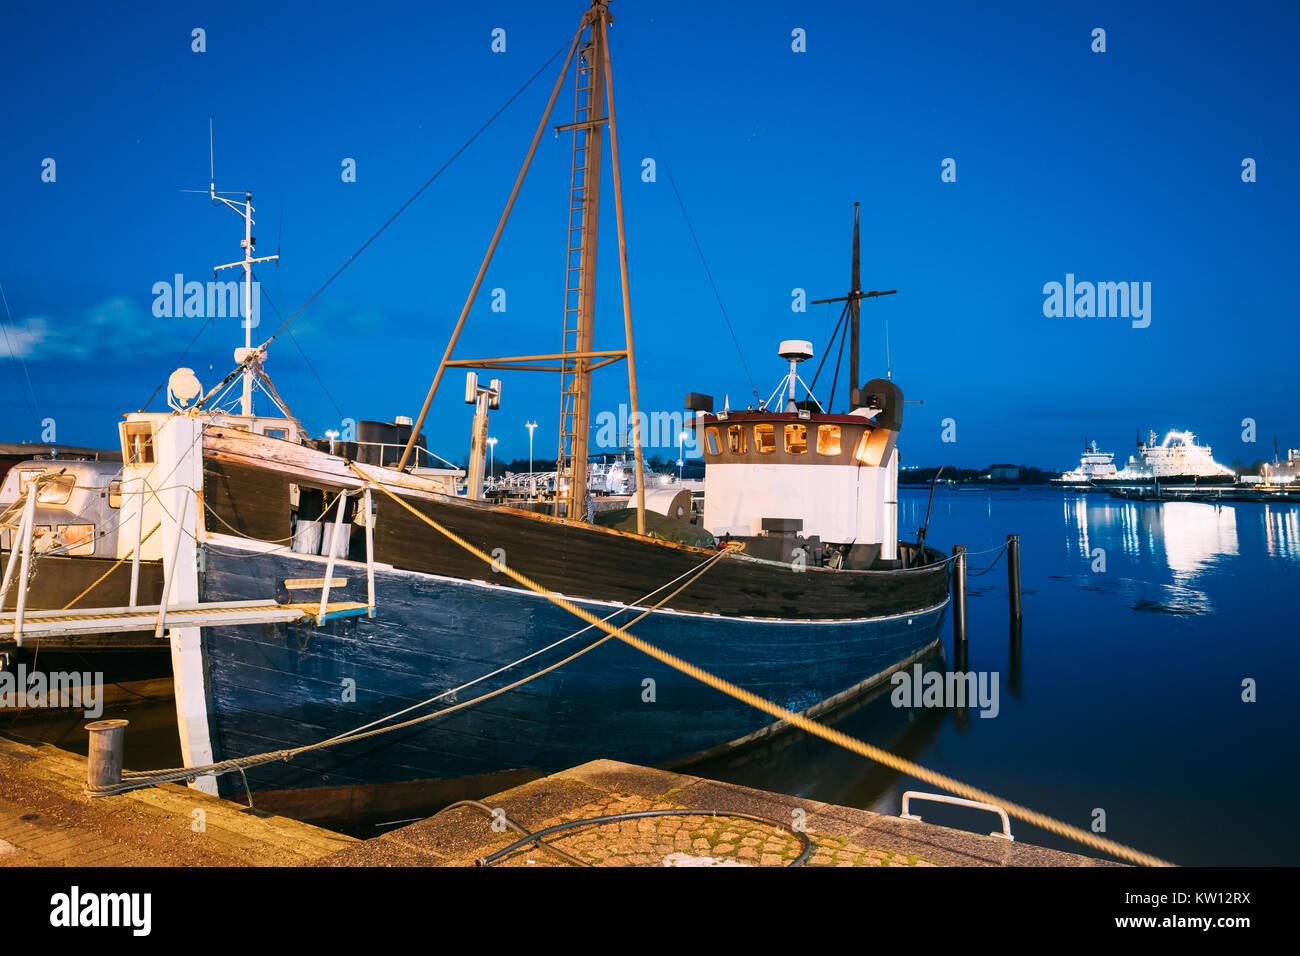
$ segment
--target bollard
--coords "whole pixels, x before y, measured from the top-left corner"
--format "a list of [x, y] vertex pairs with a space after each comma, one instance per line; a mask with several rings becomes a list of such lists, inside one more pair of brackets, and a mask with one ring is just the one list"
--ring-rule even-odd
[[1008, 567], [1008, 585], [1010, 605], [1010, 614], [1012, 622], [1018, 622], [1022, 619], [1020, 563], [1020, 543], [1018, 534], [1008, 534], [1006, 540]]
[[87, 784], [93, 795], [93, 788], [121, 783], [122, 778], [125, 729], [130, 721], [123, 719], [109, 719], [88, 724], [85, 728], [89, 733], [87, 776]]
[[964, 644], [967, 638], [966, 595], [966, 550], [964, 546], [958, 545], [953, 548], [953, 581], [952, 588], [954, 645]]

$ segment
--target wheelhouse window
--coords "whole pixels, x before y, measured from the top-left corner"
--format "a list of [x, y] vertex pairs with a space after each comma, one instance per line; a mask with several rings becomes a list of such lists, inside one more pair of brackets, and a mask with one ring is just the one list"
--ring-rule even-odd
[[271, 438], [283, 440], [287, 440], [288, 433], [286, 428], [277, 428], [267, 427], [264, 431], [264, 435]]
[[153, 432], [151, 422], [126, 422], [123, 427], [125, 461], [129, 464], [148, 464], [154, 462]]
[[841, 429], [840, 425], [822, 424], [818, 426], [817, 443], [817, 452], [822, 455], [829, 456], [838, 456], [841, 452]]
[[745, 426], [737, 424], [728, 427], [728, 449], [732, 454], [743, 455], [746, 453], [747, 446], [745, 430]]
[[776, 451], [776, 441], [775, 426], [771, 424], [756, 424], [754, 428], [754, 436], [757, 451], [762, 454], [769, 454]]
[[790, 454], [804, 454], [808, 451], [807, 434], [807, 426], [803, 424], [786, 424], [784, 430], [785, 451]]
[[62, 553], [70, 555], [90, 555], [94, 553], [94, 526], [90, 524], [78, 524], [74, 525], [56, 525], [57, 534], [63, 539]]
[[75, 487], [76, 479], [74, 475], [57, 475], [39, 483], [36, 499], [38, 503], [49, 505], [62, 505], [68, 502]]
[[715, 456], [720, 454], [720, 439], [717, 427], [708, 427], [705, 431], [706, 443], [708, 454]]

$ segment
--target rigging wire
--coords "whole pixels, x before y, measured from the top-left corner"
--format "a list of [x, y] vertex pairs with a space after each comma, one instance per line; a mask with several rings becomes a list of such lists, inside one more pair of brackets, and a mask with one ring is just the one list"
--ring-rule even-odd
[[[762, 398], [744, 355], [743, 351], [713, 275], [667, 160], [661, 162], [678, 204], [725, 323], [732, 339], [754, 395], [761, 403]], [[634, 81], [629, 80], [628, 85], [640, 106], [653, 140], [660, 141], [651, 115]]]
[[[258, 349], [265, 349], [355, 260], [453, 164], [532, 84], [567, 48], [567, 44], [560, 48], [479, 127], [397, 211], [387, 220], [277, 329]], [[165, 378], [153, 392], [141, 411], [146, 407], [166, 384]], [[217, 388], [235, 377], [243, 369], [236, 369]]]
[[14, 326], [13, 319], [2, 284], [0, 284], [0, 298], [3, 302], [8, 320], [8, 324], [3, 327], [6, 347], [10, 354], [21, 367], [25, 383], [24, 399], [27, 403], [35, 425], [39, 434], [41, 430], [41, 424], [37, 410], [34, 390], [26, 361], [23, 357], [13, 346], [9, 337], [9, 328]]

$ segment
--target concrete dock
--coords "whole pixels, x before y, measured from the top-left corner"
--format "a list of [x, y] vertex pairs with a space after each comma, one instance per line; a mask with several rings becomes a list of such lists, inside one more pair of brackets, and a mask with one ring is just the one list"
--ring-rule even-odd
[[[814, 844], [809, 866], [1110, 866], [1119, 864], [974, 833], [670, 772], [599, 759], [483, 798], [485, 805], [532, 832], [558, 824], [600, 816], [655, 810], [717, 810], [719, 816], [664, 816], [581, 826], [548, 839], [562, 854], [529, 845], [498, 862], [502, 866], [573, 866], [564, 854], [594, 866], [732, 865], [786, 866], [803, 851], [803, 839], [790, 829], [726, 813], [763, 817], [802, 828]], [[470, 866], [520, 838], [479, 808], [458, 807], [366, 840], [256, 810], [173, 783], [110, 797], [85, 796], [86, 759], [46, 744], [32, 745], [0, 737], [0, 866]]]
[[[704, 809], [739, 812], [802, 825], [815, 846], [808, 866], [1092, 866], [1117, 864], [1050, 849], [686, 775], [601, 759], [527, 783], [483, 800], [532, 832], [560, 823], [597, 816], [660, 809]], [[720, 865], [703, 861], [729, 861], [752, 866], [787, 866], [802, 848], [802, 841], [788, 829], [722, 815], [715, 817], [683, 816], [621, 821], [559, 833], [548, 842], [595, 866], [664, 866], [666, 857], [695, 858], [689, 865]], [[319, 862], [324, 865], [468, 866], [519, 839], [515, 832], [494, 832], [491, 819], [474, 808], [460, 807], [348, 847]], [[497, 864], [504, 866], [572, 866], [555, 854], [529, 846]]]
[[85, 797], [86, 758], [46, 744], [32, 746], [0, 737], [0, 866], [298, 866], [317, 862], [357, 842], [354, 838], [281, 817], [257, 814], [238, 804], [213, 797], [178, 784], [168, 784], [104, 798]]

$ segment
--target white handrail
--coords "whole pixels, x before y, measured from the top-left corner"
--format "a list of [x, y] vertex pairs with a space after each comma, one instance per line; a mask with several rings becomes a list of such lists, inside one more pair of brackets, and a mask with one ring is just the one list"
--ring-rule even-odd
[[320, 608], [317, 617], [317, 626], [324, 624], [331, 585], [331, 581], [340, 539], [344, 512], [347, 500], [348, 492], [343, 489], [336, 500], [336, 512], [331, 539], [328, 547], [329, 551], [326, 570], [322, 590]]
[[993, 831], [988, 835], [1014, 841], [1010, 828], [1009, 817], [1005, 810], [995, 805], [953, 796], [913, 791], [905, 791], [902, 797], [902, 806], [901, 819], [921, 821], [921, 816], [908, 813], [910, 799], [926, 800], [985, 810], [996, 813], [1001, 817], [1003, 828], [1002, 832]]

